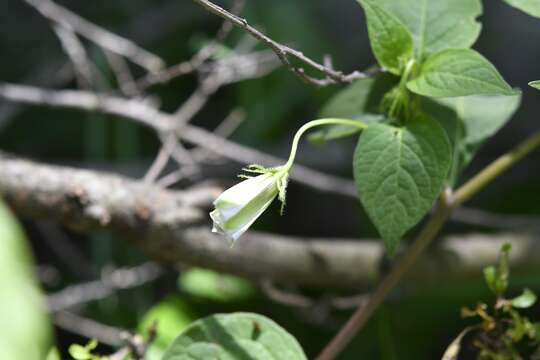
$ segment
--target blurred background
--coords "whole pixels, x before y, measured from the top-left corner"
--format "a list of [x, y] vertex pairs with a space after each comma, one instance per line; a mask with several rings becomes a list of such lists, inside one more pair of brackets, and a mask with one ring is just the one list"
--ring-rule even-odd
[[[51, 222], [20, 217], [23, 227], [32, 251], [41, 286], [49, 296], [67, 293], [62, 291], [77, 284], [92, 284], [90, 299], [49, 314], [55, 325], [51, 335], [64, 356], [70, 343], [85, 343], [94, 335], [81, 328], [97, 326], [101, 351], [107, 353], [120, 343], [119, 334], [123, 329], [145, 332], [157, 317], [158, 334], [153, 357], [190, 321], [215, 312], [252, 311], [268, 315], [296, 336], [310, 357], [315, 355], [337, 330], [351, 310], [336, 309], [323, 302], [310, 304], [284, 304], [271, 298], [255, 284], [187, 266], [185, 271], [159, 267], [133, 246], [109, 232], [78, 233]], [[153, 131], [115, 116], [87, 112], [22, 105], [0, 100], [0, 151], [45, 163], [105, 171], [139, 179], [144, 177], [162, 145]], [[460, 318], [460, 308], [491, 300], [480, 271], [447, 278], [443, 272], [426, 281], [414, 282], [414, 272], [347, 350], [342, 359], [439, 359], [449, 342], [468, 324]], [[321, 107], [344, 86], [337, 85], [319, 89], [305, 84], [279, 64], [259, 76], [220, 87], [190, 122], [205, 129], [216, 129], [234, 110], [238, 117], [229, 139], [283, 158], [287, 156], [294, 131], [304, 123], [316, 118]], [[287, 44], [318, 61], [330, 54], [335, 68], [349, 71], [366, 69], [375, 62], [369, 46], [364, 15], [359, 5], [353, 0], [315, 1], [259, 1], [247, 1], [241, 15], [274, 39]], [[134, 42], [173, 65], [189, 60], [213, 40], [223, 21], [187, 0], [122, 0], [111, 2], [99, 0], [56, 2], [92, 22]], [[540, 22], [496, 0], [484, 3], [483, 31], [475, 48], [492, 61], [510, 84], [524, 90], [522, 105], [511, 122], [483, 147], [464, 175], [465, 180], [539, 127], [540, 93], [528, 89], [526, 83], [540, 77]], [[40, 2], [8, 0], [0, 2], [0, 81], [59, 89], [82, 88], [51, 24], [32, 4]], [[526, 235], [536, 239], [540, 228], [540, 152], [533, 153], [468, 204], [473, 211], [459, 216], [445, 228], [445, 236], [492, 236], [498, 241]], [[288, 190], [286, 216], [279, 216], [277, 204], [257, 222], [254, 229], [288, 236], [372, 239], [377, 235], [357, 200], [338, 194], [318, 191], [293, 181]], [[303, 143], [297, 163], [345, 178], [352, 178], [351, 164], [354, 138], [319, 146]], [[145, 94], [164, 111], [173, 111], [189, 98], [200, 82], [196, 72], [149, 87]], [[205, 165], [202, 171], [166, 184], [174, 190], [209, 181], [222, 187], [233, 184], [243, 164], [227, 161]], [[82, 42], [99, 78], [92, 88], [111, 92], [118, 83], [105, 51], [83, 37]], [[213, 56], [216, 61], [243, 47], [257, 52], [266, 48], [247, 39], [242, 31], [233, 29]], [[518, 292], [523, 285], [540, 292], [540, 260], [517, 267], [511, 283]], [[122, 267], [143, 275], [124, 289], [110, 289], [100, 294], [99, 283]], [[323, 292], [291, 288], [302, 297], [320, 299], [328, 295]], [[130, 63], [130, 71], [136, 79], [145, 76], [145, 70]], [[528, 316], [540, 319], [540, 307], [534, 307]], [[175, 164], [168, 164], [163, 174], [175, 172]], [[223, 6], [228, 8], [232, 2], [221, 1]], [[7, 283], [0, 292], [10, 292]]]

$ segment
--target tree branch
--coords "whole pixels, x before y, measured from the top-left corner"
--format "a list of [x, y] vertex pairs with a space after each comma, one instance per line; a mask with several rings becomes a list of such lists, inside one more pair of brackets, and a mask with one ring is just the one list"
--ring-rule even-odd
[[[355, 289], [364, 288], [372, 284], [378, 279], [383, 250], [380, 241], [361, 241], [342, 239], [308, 239], [248, 232], [236, 247], [230, 248], [225, 240], [211, 233], [207, 213], [201, 209], [209, 205], [220, 190], [211, 188], [180, 191], [163, 190], [129, 179], [100, 172], [48, 165], [41, 165], [0, 153], [0, 193], [17, 213], [35, 219], [49, 219], [80, 231], [90, 231], [97, 228], [112, 231], [141, 248], [148, 256], [166, 265], [188, 264], [234, 274], [257, 281], [272, 281], [278, 284], [294, 284], [305, 287]], [[446, 277], [463, 276], [474, 273], [497, 258], [494, 243], [513, 239], [515, 260], [522, 264], [534, 264], [540, 253], [540, 244], [533, 237], [504, 234], [498, 237], [475, 235], [468, 238], [451, 238], [443, 243], [442, 250], [419, 262], [414, 273], [415, 282], [430, 281], [435, 270]]]

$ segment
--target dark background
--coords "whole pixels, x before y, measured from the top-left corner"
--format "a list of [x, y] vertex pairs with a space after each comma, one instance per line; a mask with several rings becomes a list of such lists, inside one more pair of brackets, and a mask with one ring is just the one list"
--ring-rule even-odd
[[[142, 176], [160, 147], [151, 131], [109, 116], [23, 106], [10, 114], [11, 104], [0, 101], [0, 149], [45, 162], [108, 170], [136, 177]], [[467, 323], [459, 318], [459, 308], [490, 297], [479, 275], [473, 278], [427, 286], [392, 300], [361, 334], [344, 358], [411, 359], [434, 359], [440, 356], [445, 346]], [[264, 78], [244, 82], [221, 89], [193, 122], [199, 126], [214, 127], [236, 106], [246, 110], [246, 120], [232, 137], [236, 141], [285, 157], [295, 130], [303, 123], [316, 118], [319, 109], [329, 97], [339, 91], [340, 86], [318, 89], [305, 85], [283, 67]], [[360, 6], [353, 0], [316, 1], [303, 0], [283, 1], [248, 1], [243, 16], [278, 41], [284, 42], [317, 60], [331, 53], [336, 68], [349, 71], [366, 68], [374, 63], [368, 41], [364, 17]], [[497, 1], [484, 3], [483, 31], [475, 48], [492, 61], [511, 85], [523, 89], [523, 104], [513, 120], [483, 148], [464, 176], [470, 176], [539, 127], [540, 93], [525, 86], [530, 81], [540, 78], [540, 22]], [[189, 58], [220, 27], [220, 20], [189, 1], [140, 0], [106, 1], [59, 1], [80, 15], [108, 29], [133, 40], [173, 64]], [[21, 1], [8, 0], [0, 2], [0, 81], [60, 88], [76, 87], [74, 80], [63, 80], [61, 70], [68, 62], [46, 19]], [[268, 211], [255, 227], [283, 234], [324, 237], [372, 237], [377, 236], [358, 203], [348, 198], [317, 192], [293, 182], [288, 191], [287, 215], [279, 218], [277, 211]], [[536, 152], [491, 185], [471, 202], [471, 206], [504, 214], [540, 215], [540, 153]], [[88, 315], [112, 325], [134, 328], [148, 307], [176, 291], [175, 274], [169, 274], [152, 285], [121, 293], [85, 309]], [[312, 315], [278, 305], [268, 308], [266, 299], [258, 299], [248, 304], [237, 304], [230, 308], [263, 310], [295, 334], [310, 354], [316, 352], [337, 329], [333, 322], [308, 321]], [[61, 229], [91, 261], [97, 269], [106, 264], [125, 265], [139, 262], [145, 258], [121, 242], [113, 241], [110, 234], [91, 234], [84, 236]], [[299, 154], [298, 162], [327, 172], [350, 177], [353, 140], [345, 140], [322, 147], [305, 144]], [[45, 287], [50, 291], [81, 280], [59, 260], [43, 240], [44, 235], [32, 221], [25, 224], [39, 263], [53, 265], [59, 272], [57, 281]], [[154, 88], [153, 92], [161, 97], [163, 110], [171, 110], [187, 98], [196, 85], [194, 77], [183, 77], [165, 85]], [[516, 276], [515, 284], [523, 284], [540, 291], [540, 284], [532, 272]], [[491, 231], [454, 222], [445, 229], [449, 233]], [[220, 171], [225, 182], [232, 183], [242, 164], [230, 164]], [[84, 340], [60, 330], [57, 337], [61, 347]], [[97, 48], [89, 44], [91, 58], [107, 73], [103, 56]], [[200, 313], [230, 309], [198, 304]], [[243, 33], [235, 30], [228, 41], [238, 39]], [[335, 319], [345, 318], [346, 313], [337, 313]]]

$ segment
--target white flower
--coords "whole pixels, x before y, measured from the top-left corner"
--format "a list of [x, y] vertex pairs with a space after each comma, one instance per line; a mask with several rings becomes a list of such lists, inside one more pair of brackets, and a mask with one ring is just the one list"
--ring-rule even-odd
[[246, 171], [260, 173], [261, 175], [249, 178], [223, 192], [214, 202], [215, 210], [210, 213], [213, 223], [213, 227], [212, 231], [218, 233], [225, 235], [232, 245], [255, 221], [268, 207], [275, 198], [279, 195], [280, 200], [284, 201], [285, 191], [288, 175], [288, 171], [280, 171], [280, 168], [272, 169], [266, 169], [259, 167], [252, 167]]

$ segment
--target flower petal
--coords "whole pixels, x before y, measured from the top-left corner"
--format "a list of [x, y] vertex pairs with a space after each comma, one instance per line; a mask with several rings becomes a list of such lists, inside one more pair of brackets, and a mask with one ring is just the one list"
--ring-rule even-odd
[[273, 200], [278, 194], [278, 188], [277, 183], [279, 179], [272, 174], [268, 173], [244, 181], [223, 192], [214, 203], [216, 209], [209, 214], [214, 223], [212, 231], [225, 235], [232, 244], [240, 237], [269, 206]]

